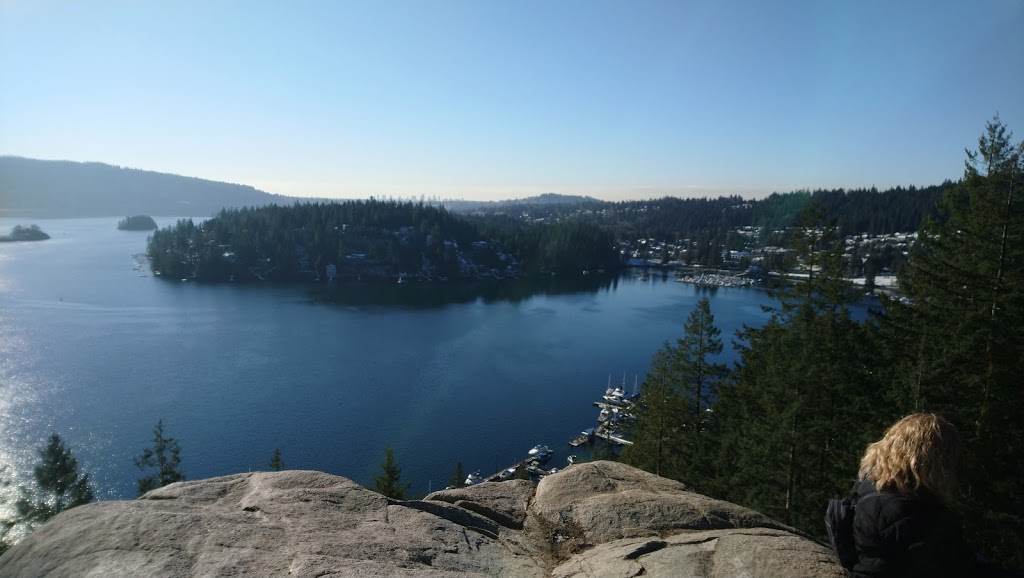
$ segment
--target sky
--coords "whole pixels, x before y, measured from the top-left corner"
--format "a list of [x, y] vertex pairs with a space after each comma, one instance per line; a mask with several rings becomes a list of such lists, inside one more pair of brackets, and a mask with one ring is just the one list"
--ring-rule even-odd
[[553, 192], [617, 200], [738, 194], [752, 198], [800, 189], [936, 184], [962, 176], [965, 156], [995, 114], [1021, 139], [1024, 125], [1024, 0], [821, 1], [387, 0], [274, 1], [186, 0], [0, 0], [0, 154], [55, 160], [93, 161], [243, 184], [285, 195], [351, 198], [377, 196], [496, 200]]

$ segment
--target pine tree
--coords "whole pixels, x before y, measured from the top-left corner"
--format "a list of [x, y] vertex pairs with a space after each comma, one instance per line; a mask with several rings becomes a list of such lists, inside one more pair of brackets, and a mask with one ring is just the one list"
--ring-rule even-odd
[[698, 488], [704, 487], [710, 474], [710, 449], [706, 433], [709, 422], [709, 411], [713, 400], [717, 398], [717, 385], [729, 374], [724, 364], [715, 362], [723, 349], [720, 331], [716, 326], [708, 298], [704, 297], [698, 302], [684, 326], [684, 336], [677, 343], [679, 377], [686, 409], [683, 419], [683, 429], [685, 441], [681, 458], [684, 479]]
[[49, 443], [38, 451], [42, 462], [33, 470], [38, 494], [33, 498], [23, 497], [17, 501], [18, 522], [33, 525], [40, 524], [64, 510], [93, 501], [94, 496], [90, 483], [88, 473], [79, 474], [77, 461], [57, 433], [53, 433], [49, 439]]
[[884, 329], [898, 355], [896, 375], [900, 386], [895, 397], [905, 411], [935, 411], [955, 423], [965, 440], [961, 482], [968, 535], [989, 556], [1019, 566], [1024, 565], [1024, 513], [1019, 496], [1024, 495], [1024, 389], [1020, 378], [1024, 373], [1024, 142], [1012, 143], [1012, 135], [997, 116], [987, 124], [976, 151], [968, 151], [963, 181], [948, 188], [939, 205], [937, 216], [925, 222], [900, 283], [909, 303], [891, 302]]
[[281, 453], [279, 448], [276, 447], [268, 464], [272, 471], [281, 471], [285, 469], [285, 464], [281, 456]]
[[677, 479], [681, 476], [680, 457], [683, 440], [682, 419], [686, 411], [686, 406], [676, 386], [676, 363], [672, 346], [667, 342], [652, 356], [651, 367], [641, 387], [641, 396], [635, 411], [636, 421], [632, 428], [632, 444], [623, 450], [620, 457], [622, 462], [664, 477]]
[[640, 406], [637, 411], [637, 420], [633, 430], [633, 445], [623, 451], [622, 459], [627, 463], [663, 476], [702, 486], [710, 472], [705, 436], [710, 403], [715, 398], [717, 383], [728, 374], [724, 364], [713, 362], [723, 349], [720, 332], [715, 326], [709, 300], [705, 297], [697, 303], [684, 325], [684, 335], [673, 344], [666, 342], [652, 358], [651, 369], [644, 381]]
[[138, 479], [138, 495], [141, 496], [151, 490], [176, 482], [185, 480], [185, 476], [180, 470], [180, 447], [175, 439], [164, 435], [163, 419], [159, 419], [153, 431], [153, 446], [143, 450], [142, 454], [134, 458], [135, 465], [142, 470], [155, 467], [157, 471], [149, 476]]
[[466, 476], [464, 472], [462, 462], [458, 461], [455, 467], [452, 477], [449, 481], [448, 486], [454, 488], [461, 488], [465, 486], [465, 480]]
[[407, 492], [411, 486], [411, 483], [401, 484], [401, 468], [394, 457], [394, 453], [391, 447], [385, 447], [385, 458], [381, 465], [382, 473], [374, 478], [375, 491], [387, 497], [398, 500], [405, 500]]

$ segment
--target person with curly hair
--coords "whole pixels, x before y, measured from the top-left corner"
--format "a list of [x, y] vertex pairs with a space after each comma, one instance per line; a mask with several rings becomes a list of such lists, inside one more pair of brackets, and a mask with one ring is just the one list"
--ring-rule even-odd
[[889, 428], [880, 440], [869, 444], [860, 463], [859, 480], [854, 488], [856, 506], [853, 525], [853, 536], [859, 560], [852, 570], [853, 578], [924, 577], [932, 578], [984, 576], [988, 577], [1019, 576], [1019, 573], [995, 567], [977, 558], [962, 537], [962, 523], [950, 508], [957, 495], [957, 472], [961, 455], [961, 439], [954, 426], [940, 416], [929, 413], [916, 413], [904, 417]]

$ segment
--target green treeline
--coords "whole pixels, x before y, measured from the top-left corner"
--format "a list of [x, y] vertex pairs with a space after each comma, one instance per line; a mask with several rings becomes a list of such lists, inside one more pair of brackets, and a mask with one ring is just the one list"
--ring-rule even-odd
[[[621, 264], [614, 250], [618, 243], [650, 238], [678, 243], [686, 252], [685, 263], [713, 267], [726, 267], [723, 256], [726, 251], [748, 251], [755, 247], [786, 244], [800, 215], [811, 205], [818, 208], [841, 236], [860, 234], [875, 235], [917, 231], [924, 218], [932, 216], [942, 192], [957, 185], [947, 182], [940, 186], [917, 188], [830, 190], [773, 194], [762, 200], [745, 200], [737, 196], [691, 199], [669, 198], [611, 203], [581, 197], [564, 202], [518, 201], [490, 204], [463, 215], [430, 204], [379, 200], [313, 203], [224, 210], [200, 225], [186, 220], [152, 234], [148, 250], [154, 270], [166, 278], [216, 281], [405, 278], [447, 280], [532, 276], [553, 273], [575, 277], [594, 270], [612, 270]], [[849, 276], [898, 266], [903, 258], [889, 249], [871, 254], [870, 265], [853, 258]], [[677, 257], [665, 252], [663, 260]], [[779, 264], [765, 263], [770, 270]]]
[[955, 183], [946, 182], [941, 185], [924, 187], [896, 187], [882, 191], [875, 189], [838, 189], [773, 193], [761, 200], [745, 199], [736, 195], [713, 198], [666, 198], [637, 201], [607, 202], [589, 199], [557, 204], [522, 201], [504, 202], [493, 207], [477, 209], [473, 214], [480, 218], [490, 218], [500, 215], [526, 216], [530, 219], [557, 222], [572, 219], [598, 225], [614, 234], [617, 239], [633, 239], [649, 237], [668, 240], [718, 235], [739, 227], [762, 227], [770, 231], [784, 229], [795, 225], [804, 211], [813, 204], [822, 210], [827, 220], [835, 223], [840, 235], [865, 233], [872, 235], [916, 231], [926, 216], [930, 216], [943, 192]]
[[[611, 270], [621, 265], [614, 249], [619, 242], [650, 238], [678, 242], [686, 251], [685, 263], [723, 267], [723, 251], [749, 250], [755, 246], [786, 244], [799, 217], [812, 203], [842, 236], [865, 233], [871, 235], [917, 231], [923, 219], [933, 215], [942, 192], [958, 184], [946, 182], [941, 187], [839, 190], [773, 194], [763, 200], [745, 200], [736, 196], [713, 199], [665, 199], [611, 203], [587, 199], [564, 203], [510, 202], [461, 216], [430, 204], [378, 200], [299, 204], [225, 210], [198, 225], [187, 219], [152, 234], [148, 251], [153, 269], [166, 278], [214, 281], [344, 279], [401, 277], [434, 280], [519, 277], [553, 273], [575, 277], [599, 269]], [[890, 252], [872, 254], [871, 269], [894, 268], [903, 258]], [[860, 258], [847, 274], [863, 275]], [[743, 227], [758, 229], [757, 238], [738, 232]]]
[[740, 360], [726, 373], [713, 364], [721, 347], [708, 301], [700, 302], [685, 325], [682, 339], [666, 344], [655, 356], [643, 387], [643, 404], [634, 427], [635, 444], [621, 454], [624, 461], [682, 481], [697, 491], [748, 506], [814, 535], [823, 535], [823, 514], [828, 498], [849, 494], [864, 448], [901, 416], [918, 411], [936, 412], [955, 423], [965, 442], [958, 510], [963, 515], [967, 537], [982, 554], [1007, 565], [1024, 566], [1024, 387], [1024, 144], [1015, 143], [998, 119], [988, 124], [975, 152], [969, 155], [964, 180], [947, 188], [933, 217], [928, 217], [900, 280], [906, 299], [883, 302], [884, 311], [861, 323], [851, 318], [850, 305], [857, 299], [842, 280], [842, 240], [833, 219], [829, 227], [824, 212], [812, 210], [791, 245], [811, 279], [778, 290], [769, 320], [761, 327], [745, 327], [734, 337]]
[[[611, 233], [617, 242], [634, 242], [641, 238], [672, 243], [685, 250], [685, 255], [670, 253], [657, 256], [664, 260], [677, 258], [687, 265], [721, 268], [732, 266], [723, 257], [724, 251], [748, 251], [766, 246], [784, 246], [803, 212], [812, 205], [824, 213], [824, 220], [835, 224], [840, 236], [863, 235], [874, 236], [916, 232], [926, 217], [934, 214], [936, 205], [943, 192], [956, 184], [947, 182], [941, 185], [925, 187], [897, 187], [882, 191], [875, 189], [839, 189], [774, 193], [763, 199], [755, 200], [732, 196], [713, 198], [665, 198], [639, 201], [607, 202], [586, 198], [568, 198], [562, 203], [546, 202], [542, 199], [504, 202], [475, 208], [469, 217], [482, 224], [517, 222], [525, 221], [545, 224], [575, 222], [593, 225]], [[859, 258], [848, 260], [847, 275], [863, 276], [865, 266], [872, 271], [895, 270], [903, 263], [902, 256], [883, 247], [870, 256], [866, 263]], [[780, 263], [762, 263], [762, 269], [774, 270]]]
[[188, 219], [153, 233], [147, 246], [153, 270], [167, 278], [217, 281], [379, 278], [410, 277], [440, 281], [487, 277], [500, 278], [544, 271], [571, 273], [599, 267], [615, 268], [618, 261], [611, 237], [593, 226], [573, 222], [539, 229], [520, 225], [515, 232], [496, 226], [497, 237], [485, 237], [475, 224], [444, 209], [419, 203], [373, 200], [336, 203], [312, 203], [226, 210], [198, 225]]

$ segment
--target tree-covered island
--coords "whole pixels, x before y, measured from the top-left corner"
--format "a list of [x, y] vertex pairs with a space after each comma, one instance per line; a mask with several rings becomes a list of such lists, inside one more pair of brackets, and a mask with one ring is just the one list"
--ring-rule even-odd
[[147, 215], [137, 215], [133, 216], [129, 216], [119, 221], [117, 226], [118, 230], [148, 231], [157, 229], [158, 227], [153, 218]]
[[509, 223], [488, 225], [485, 231], [464, 217], [456, 216], [445, 209], [424, 204], [371, 199], [336, 203], [310, 203], [225, 210], [198, 225], [189, 219], [152, 233], [147, 246], [153, 272], [169, 279], [194, 279], [200, 281], [278, 281], [366, 279], [453, 281], [472, 279], [503, 279], [554, 273], [563, 276], [577, 276], [593, 270], [617, 268], [620, 259], [612, 235], [597, 226], [573, 221], [554, 224]]
[[41, 230], [36, 224], [25, 227], [18, 225], [14, 227], [9, 235], [0, 236], [0, 242], [11, 242], [34, 241], [38, 241], [50, 239], [50, 236]]

